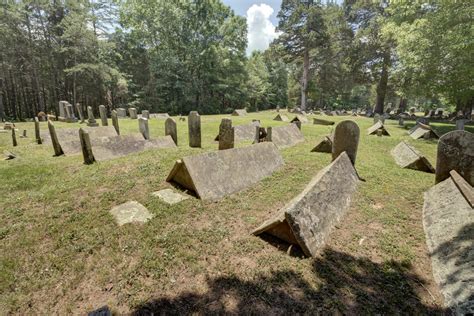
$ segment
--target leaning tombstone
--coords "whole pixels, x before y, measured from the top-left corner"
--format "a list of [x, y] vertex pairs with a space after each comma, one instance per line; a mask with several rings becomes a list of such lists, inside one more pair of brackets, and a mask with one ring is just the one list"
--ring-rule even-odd
[[79, 135], [84, 162], [84, 164], [91, 164], [95, 162], [95, 160], [94, 156], [92, 152], [92, 148], [90, 139], [89, 134], [88, 132], [81, 128], [79, 130]]
[[99, 110], [101, 121], [102, 126], [108, 126], [107, 111], [106, 107], [103, 105], [99, 105]]
[[474, 184], [474, 134], [467, 131], [453, 131], [444, 135], [439, 139], [437, 152], [436, 175], [435, 183], [438, 183], [448, 178], [451, 170], [456, 170], [472, 187]]
[[402, 141], [391, 151], [391, 154], [397, 164], [398, 165], [403, 168], [417, 170], [430, 173], [436, 172], [430, 163], [425, 156], [424, 156], [413, 147], [406, 142]]
[[14, 127], [11, 131], [13, 132], [11, 133], [12, 139], [12, 143], [15, 148], [18, 145], [16, 137], [16, 132]]
[[171, 137], [176, 145], [178, 145], [177, 130], [177, 126], [176, 121], [172, 118], [170, 117], [166, 119], [165, 124], [165, 136], [171, 136]]
[[360, 134], [360, 130], [357, 124], [353, 121], [349, 120], [346, 120], [339, 123], [338, 124], [335, 129], [332, 147], [332, 161], [336, 160], [342, 152], [346, 152], [346, 153], [350, 159], [352, 164], [355, 165]]
[[74, 110], [72, 105], [68, 103], [65, 104], [66, 116], [66, 122], [70, 123], [77, 122], [77, 118], [75, 117]]
[[42, 140], [40, 132], [40, 125], [38, 117], [36, 117], [34, 118], [35, 130], [35, 136], [37, 144], [42, 144]]
[[84, 123], [85, 121], [84, 115], [82, 107], [80, 103], [76, 103], [76, 109], [78, 113], [80, 119], [80, 123]]
[[221, 121], [219, 128], [219, 144], [218, 149], [221, 150], [229, 149], [234, 148], [234, 129], [232, 126], [232, 120], [227, 118], [223, 118]]
[[117, 133], [117, 135], [120, 135], [119, 124], [117, 111], [116, 110], [112, 110], [111, 115], [112, 122], [113, 126], [115, 129]]
[[137, 119], [137, 112], [136, 108], [129, 108], [129, 114], [131, 119]]
[[92, 108], [93, 107], [89, 106], [87, 108], [88, 117], [88, 121], [87, 126], [94, 127], [95, 127], [99, 126], [95, 119]]
[[142, 117], [138, 119], [139, 125], [139, 130], [142, 135], [143, 135], [144, 139], [149, 140], [150, 138], [149, 128], [148, 123], [148, 119]]
[[150, 114], [148, 110], [142, 110], [142, 117], [148, 119], [150, 118]]
[[199, 113], [196, 111], [191, 111], [188, 117], [188, 124], [189, 142], [189, 146], [192, 147], [197, 147], [197, 148], [201, 147], [201, 119]]
[[28, 130], [24, 129], [22, 135], [21, 134], [20, 138], [27, 138], [27, 131]]
[[54, 125], [51, 120], [48, 120], [48, 127], [50, 135], [50, 137], [53, 147], [55, 154], [54, 156], [59, 156], [64, 155], [64, 153], [59, 142]]

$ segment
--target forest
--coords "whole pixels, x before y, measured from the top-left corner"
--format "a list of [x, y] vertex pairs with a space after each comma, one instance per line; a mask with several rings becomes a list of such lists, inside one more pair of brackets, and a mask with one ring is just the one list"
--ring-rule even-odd
[[145, 1], [119, 0], [51, 0], [21, 1], [5, 0], [0, 5], [0, 120], [22, 121], [33, 118], [40, 112], [58, 114], [58, 101], [62, 100], [96, 108], [103, 103], [109, 110], [119, 107], [186, 115], [191, 109], [203, 114], [230, 113], [233, 109], [246, 107], [250, 112], [279, 107], [310, 109], [340, 109], [371, 108], [377, 113], [395, 109], [404, 111], [410, 106], [426, 109], [441, 107], [470, 114], [474, 103], [473, 77], [474, 61], [473, 23], [474, 5], [471, 1], [408, 2], [347, 0], [343, 2], [303, 0], [283, 0], [279, 12], [277, 30], [280, 34], [265, 51], [255, 51], [247, 55], [247, 26], [245, 18], [236, 14], [219, 0]]

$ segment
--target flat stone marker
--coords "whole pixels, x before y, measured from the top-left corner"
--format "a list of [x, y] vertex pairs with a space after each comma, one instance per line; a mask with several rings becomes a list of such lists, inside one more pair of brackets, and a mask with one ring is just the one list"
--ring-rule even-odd
[[337, 124], [335, 129], [334, 134], [332, 149], [332, 159], [333, 161], [337, 159], [341, 153], [346, 152], [350, 159], [353, 165], [355, 165], [358, 147], [360, 132], [358, 125], [353, 121], [349, 120], [345, 120]]
[[308, 120], [306, 116], [302, 115], [299, 115], [299, 114], [295, 116], [290, 122], [292, 123], [296, 121], [298, 121], [302, 123], [308, 123]]
[[272, 142], [280, 149], [281, 149], [293, 146], [304, 141], [304, 136], [295, 124], [284, 125], [286, 126], [271, 127], [267, 128], [267, 137], [265, 141]]
[[150, 114], [148, 110], [142, 110], [142, 118], [150, 119]]
[[398, 165], [403, 168], [417, 170], [430, 173], [434, 173], [435, 171], [434, 169], [426, 157], [425, 157], [413, 147], [406, 142], [402, 141], [396, 147], [392, 149], [391, 154], [397, 164]]
[[184, 200], [189, 199], [189, 196], [178, 193], [171, 189], [165, 189], [163, 190], [162, 190], [151, 193], [153, 197], [154, 196], [159, 198], [166, 203], [171, 205], [176, 204]]
[[129, 114], [131, 119], [136, 119], [138, 118], [137, 113], [137, 112], [136, 108], [129, 108], [128, 111], [129, 109]]
[[101, 122], [102, 126], [108, 126], [107, 111], [106, 107], [103, 105], [99, 105], [99, 115], [100, 113]]
[[418, 123], [415, 127], [410, 130], [409, 133], [412, 138], [416, 140], [421, 138], [428, 139], [438, 139], [439, 135], [428, 125], [422, 124], [423, 123]]
[[322, 119], [314, 118], [313, 119], [313, 124], [318, 125], [333, 125], [336, 123], [334, 122]]
[[95, 127], [99, 126], [95, 119], [91, 105], [87, 107], [88, 119], [87, 126], [91, 127]]
[[292, 200], [277, 213], [275, 217], [265, 222], [252, 233], [256, 236], [266, 232], [288, 243], [298, 245], [308, 257], [315, 256], [320, 248], [324, 245], [331, 231], [349, 209], [352, 196], [356, 190], [359, 180], [356, 172], [347, 154], [342, 153], [339, 157], [317, 174], [300, 194]]
[[332, 134], [328, 136], [324, 136], [324, 138], [310, 151], [313, 152], [332, 153], [333, 139], [333, 134]]
[[144, 139], [149, 140], [150, 138], [150, 134], [149, 130], [148, 119], [146, 118], [141, 117], [138, 119], [139, 127], [139, 132], [143, 135]]
[[[252, 122], [247, 124], [234, 126], [234, 144], [239, 142], [246, 141], [251, 141], [255, 139], [255, 133], [256, 127], [260, 127], [260, 122], [258, 121], [254, 121]], [[219, 135], [217, 135], [214, 140], [219, 142]]]
[[436, 184], [450, 177], [449, 173], [451, 170], [455, 170], [472, 186], [474, 186], [474, 134], [467, 131], [453, 131], [444, 135], [439, 139], [437, 152], [436, 175]]
[[245, 116], [247, 115], [247, 111], [244, 109], [237, 109], [233, 111], [232, 116]]
[[376, 122], [373, 126], [368, 129], [368, 135], [377, 135], [377, 131], [380, 130], [379, 134], [380, 133], [383, 135], [390, 136], [390, 135], [386, 129], [381, 121]]
[[444, 298], [445, 307], [451, 309], [455, 315], [467, 315], [474, 307], [474, 270], [472, 265], [474, 261], [473, 241], [474, 231], [474, 211], [457, 187], [453, 178], [450, 177], [430, 188], [424, 195], [423, 218], [423, 224], [426, 236], [426, 240], [432, 263], [432, 269], [434, 278], [437, 283]]
[[289, 118], [286, 115], [282, 114], [278, 114], [273, 120], [277, 121], [288, 122], [289, 122]]
[[232, 126], [232, 120], [227, 118], [223, 118], [220, 125], [219, 130], [219, 144], [218, 149], [220, 150], [224, 150], [234, 148], [234, 129]]
[[199, 148], [201, 147], [201, 119], [199, 113], [196, 111], [192, 111], [189, 113], [188, 120], [189, 145], [190, 147]]
[[130, 201], [123, 204], [113, 207], [110, 211], [119, 226], [130, 223], [145, 223], [153, 217], [151, 213], [141, 204], [135, 201]]
[[169, 135], [172, 138], [176, 145], [178, 145], [177, 126], [176, 121], [172, 118], [170, 117], [166, 119], [165, 124], [165, 135]]
[[193, 156], [184, 157], [176, 162], [166, 181], [177, 184], [195, 193], [200, 198], [204, 200], [216, 200], [228, 195], [241, 191], [253, 185], [262, 179], [269, 176], [283, 165], [283, 159], [277, 148], [274, 144], [267, 142], [257, 144], [245, 147], [205, 153]]

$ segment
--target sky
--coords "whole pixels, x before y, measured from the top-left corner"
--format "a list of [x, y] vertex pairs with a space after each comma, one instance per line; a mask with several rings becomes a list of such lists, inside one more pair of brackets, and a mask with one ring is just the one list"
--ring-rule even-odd
[[224, 3], [232, 8], [236, 14], [246, 17], [248, 29], [248, 43], [247, 54], [249, 55], [254, 50], [265, 50], [278, 34], [275, 29], [278, 23], [278, 21], [276, 17], [281, 5], [281, 0], [265, 0], [261, 1], [249, 0], [223, 0]]

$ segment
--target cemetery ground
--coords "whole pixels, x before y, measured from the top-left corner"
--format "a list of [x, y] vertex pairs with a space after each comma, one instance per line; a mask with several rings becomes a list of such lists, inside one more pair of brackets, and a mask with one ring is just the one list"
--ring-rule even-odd
[[[188, 148], [187, 122], [178, 121], [178, 149], [152, 150], [85, 166], [81, 155], [53, 157], [52, 145], [35, 145], [33, 122], [15, 124], [19, 131], [28, 129], [28, 138], [18, 138], [19, 147], [11, 147], [11, 134], [0, 134], [0, 151], [9, 150], [18, 155], [16, 159], [0, 162], [0, 314], [84, 314], [107, 304], [115, 313], [146, 314], [153, 311], [176, 313], [267, 313], [272, 314], [337, 311], [353, 314], [381, 313], [442, 314], [441, 296], [433, 279], [422, 223], [423, 193], [434, 184], [434, 175], [398, 167], [389, 152], [403, 139], [420, 151], [435, 165], [437, 141], [412, 140], [405, 129], [392, 120], [384, 122], [392, 137], [367, 136], [366, 130], [374, 123], [372, 118], [341, 116], [323, 118], [338, 122], [347, 119], [357, 121], [361, 131], [356, 167], [361, 178], [366, 179], [359, 186], [350, 210], [332, 232], [327, 244], [316, 258], [302, 258], [302, 254], [283, 245], [251, 235], [252, 231], [300, 192], [317, 172], [330, 163], [331, 154], [309, 152], [334, 126], [302, 124], [305, 142], [281, 151], [285, 162], [284, 167], [249, 189], [212, 203], [192, 198], [171, 206], [152, 196], [152, 192], [171, 187], [165, 180], [176, 159], [206, 151], [217, 150], [216, 137], [222, 115], [202, 116], [202, 149]], [[109, 211], [112, 207], [133, 199], [147, 207], [154, 217], [146, 224], [117, 226]], [[259, 119], [264, 127], [289, 124], [271, 120], [278, 114], [273, 111], [232, 118], [233, 126]], [[149, 119], [151, 138], [164, 135], [164, 120]], [[121, 135], [138, 131], [138, 120], [120, 119]], [[454, 124], [431, 123], [442, 134], [455, 128]], [[56, 128], [79, 127], [79, 123], [55, 123]], [[41, 122], [41, 130], [47, 130], [47, 122]], [[237, 147], [251, 144], [242, 142]]]

